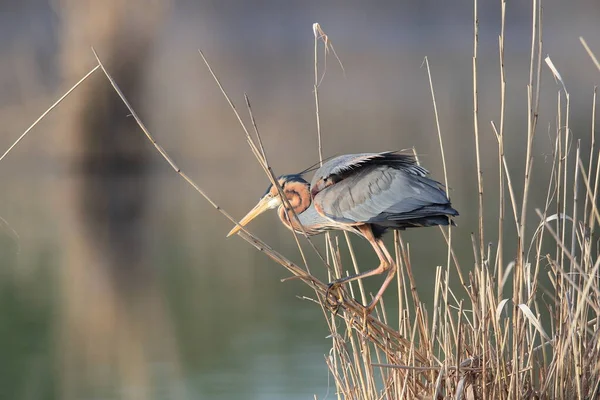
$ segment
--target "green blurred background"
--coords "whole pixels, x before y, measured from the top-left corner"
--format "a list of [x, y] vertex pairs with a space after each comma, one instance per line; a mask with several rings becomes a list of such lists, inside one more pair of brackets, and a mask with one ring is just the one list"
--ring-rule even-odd
[[[0, 399], [156, 398], [161, 399], [287, 399], [334, 398], [334, 386], [324, 361], [331, 345], [321, 309], [297, 296], [311, 294], [299, 281], [280, 282], [287, 272], [238, 238], [224, 239], [232, 225], [178, 177], [151, 147], [99, 72], [45, 119], [0, 165]], [[244, 116], [243, 92], [248, 92], [271, 164], [277, 174], [297, 172], [318, 161], [313, 91], [313, 22], [319, 22], [332, 41], [345, 69], [345, 75], [330, 53], [320, 91], [321, 119], [324, 155], [416, 147], [421, 161], [437, 179], [444, 180], [424, 56], [431, 64], [445, 146], [452, 202], [461, 213], [453, 242], [465, 270], [473, 264], [470, 233], [477, 230], [475, 157], [472, 121], [472, 2], [466, 1], [215, 1], [28, 0], [0, 2], [0, 148], [2, 152], [60, 95], [96, 64], [89, 46], [95, 47], [148, 127], [171, 156], [219, 205], [238, 218], [251, 208], [267, 186], [267, 180], [251, 153], [237, 122], [196, 51], [202, 49]], [[578, 41], [580, 35], [600, 54], [600, 3], [592, 0], [544, 0], [544, 54], [550, 54], [571, 93], [573, 140], [581, 138], [584, 160], [589, 152], [592, 91], [600, 76]], [[500, 91], [498, 37], [500, 30], [500, 1], [481, 1], [479, 62], [480, 130], [482, 139], [487, 242], [497, 242], [497, 147], [489, 121], [499, 119]], [[508, 2], [506, 29], [507, 116], [505, 128], [508, 160], [518, 194], [525, 157], [532, 3]], [[533, 204], [543, 208], [552, 154], [551, 134], [556, 133], [556, 82], [543, 66], [539, 126], [534, 148]], [[406, 231], [421, 298], [431, 302], [435, 266], [446, 264], [446, 249], [438, 229]], [[272, 213], [256, 220], [250, 229], [292, 260], [301, 261], [292, 236]], [[377, 259], [366, 242], [353, 239], [362, 268], [375, 265]], [[311, 254], [312, 270], [327, 279], [316, 258]], [[514, 250], [513, 231], [506, 231], [507, 248]], [[394, 304], [394, 287], [386, 295], [388, 306]], [[366, 287], [376, 289], [381, 280], [371, 278]], [[508, 227], [513, 212], [507, 207]], [[323, 250], [323, 238], [314, 240]]]

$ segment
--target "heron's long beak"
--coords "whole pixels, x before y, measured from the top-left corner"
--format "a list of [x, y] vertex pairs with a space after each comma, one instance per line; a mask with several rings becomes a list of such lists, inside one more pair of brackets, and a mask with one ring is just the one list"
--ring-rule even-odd
[[242, 228], [239, 226], [244, 226], [256, 217], [264, 212], [269, 209], [273, 208], [271, 202], [273, 199], [266, 196], [261, 198], [257, 205], [243, 217], [241, 221], [239, 221], [239, 225], [237, 225], [228, 233], [227, 238], [238, 232]]

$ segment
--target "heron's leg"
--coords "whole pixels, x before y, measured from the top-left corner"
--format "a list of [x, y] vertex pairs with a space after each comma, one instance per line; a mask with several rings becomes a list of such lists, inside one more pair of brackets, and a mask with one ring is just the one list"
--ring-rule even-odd
[[331, 282], [328, 287], [328, 291], [334, 286], [377, 275], [389, 270], [394, 273], [389, 273], [382, 287], [373, 300], [366, 308], [371, 311], [383, 293], [385, 289], [389, 284], [395, 273], [395, 265], [392, 258], [390, 257], [381, 240], [375, 239], [371, 227], [367, 225], [365, 225], [358, 228], [363, 236], [370, 242], [380, 261], [379, 265], [377, 268], [360, 273], [341, 278]]
[[375, 238], [369, 225], [365, 225], [358, 228], [364, 237], [369, 241], [376, 253], [380, 261], [380, 265], [377, 268], [338, 279], [331, 282], [330, 285], [341, 284], [372, 276], [381, 274], [390, 268], [388, 256], [386, 258], [387, 249], [384, 253], [379, 244], [380, 240], [376, 239]]
[[368, 312], [372, 311], [393, 279], [397, 271], [397, 266], [394, 259], [390, 254], [381, 239], [377, 239], [377, 243], [380, 248], [385, 255], [388, 261], [389, 266], [388, 273], [383, 283], [378, 292], [371, 302], [367, 307]]

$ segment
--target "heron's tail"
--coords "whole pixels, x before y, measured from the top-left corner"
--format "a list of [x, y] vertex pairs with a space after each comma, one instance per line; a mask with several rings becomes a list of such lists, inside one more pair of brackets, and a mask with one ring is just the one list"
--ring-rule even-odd
[[419, 214], [415, 218], [411, 218], [393, 221], [392, 222], [389, 227], [395, 229], [404, 229], [414, 227], [446, 226], [448, 225], [457, 226], [453, 218], [459, 215], [458, 211], [452, 207], [450, 203], [444, 204], [434, 204], [422, 207], [414, 214]]

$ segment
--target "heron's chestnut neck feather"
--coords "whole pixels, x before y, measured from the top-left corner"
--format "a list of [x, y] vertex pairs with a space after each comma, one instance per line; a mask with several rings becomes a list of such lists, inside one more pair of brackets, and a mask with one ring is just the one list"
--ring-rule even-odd
[[300, 230], [299, 225], [294, 216], [294, 214], [299, 215], [311, 206], [311, 198], [309, 186], [308, 182], [288, 181], [283, 188], [283, 191], [289, 203], [293, 210], [286, 210], [285, 204], [283, 204], [279, 207], [278, 212], [279, 217], [284, 224], [290, 227], [290, 223], [293, 228]]

